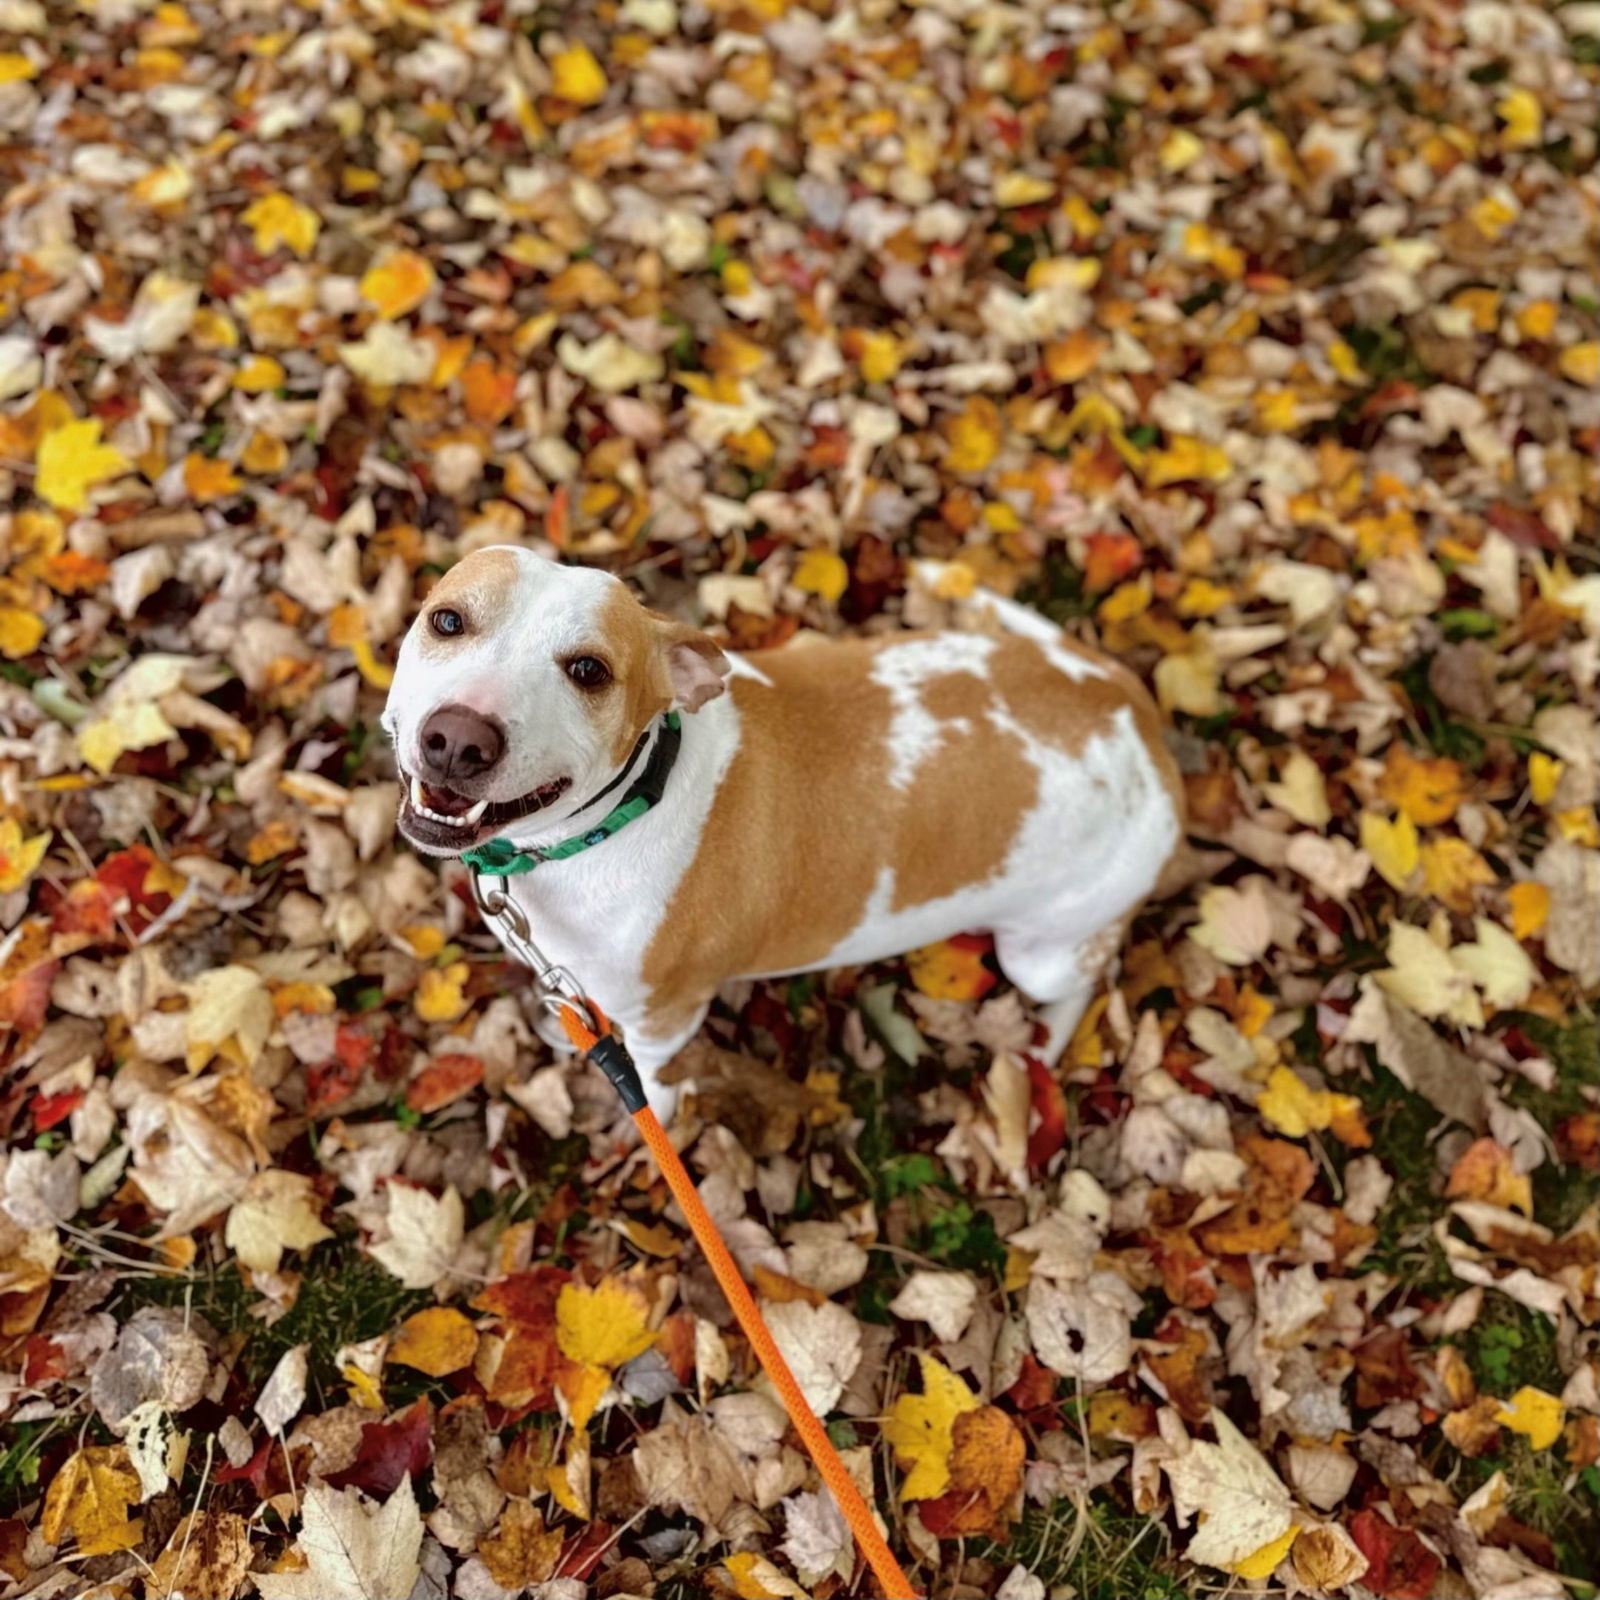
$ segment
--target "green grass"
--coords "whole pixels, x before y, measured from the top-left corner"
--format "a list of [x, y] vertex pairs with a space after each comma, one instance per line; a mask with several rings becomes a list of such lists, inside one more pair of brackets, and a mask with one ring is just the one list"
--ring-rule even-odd
[[981, 1544], [976, 1553], [1004, 1568], [1019, 1562], [1044, 1582], [1047, 1593], [1069, 1585], [1081, 1600], [1172, 1600], [1192, 1592], [1183, 1568], [1172, 1557], [1169, 1531], [1160, 1521], [1123, 1512], [1110, 1502], [1092, 1502], [1085, 1508], [1063, 1498], [1046, 1507], [1030, 1506], [1008, 1542]]
[[241, 1376], [252, 1391], [258, 1391], [283, 1355], [296, 1345], [308, 1344], [308, 1393], [321, 1407], [343, 1402], [345, 1389], [334, 1358], [339, 1347], [388, 1333], [404, 1318], [435, 1301], [431, 1291], [409, 1290], [375, 1261], [362, 1254], [353, 1236], [319, 1246], [302, 1259], [303, 1275], [299, 1296], [290, 1311], [269, 1326], [259, 1318], [265, 1302], [248, 1287], [232, 1264], [189, 1275], [129, 1279], [110, 1309], [120, 1325], [146, 1304], [186, 1309], [207, 1321], [220, 1335], [243, 1337], [238, 1359]]

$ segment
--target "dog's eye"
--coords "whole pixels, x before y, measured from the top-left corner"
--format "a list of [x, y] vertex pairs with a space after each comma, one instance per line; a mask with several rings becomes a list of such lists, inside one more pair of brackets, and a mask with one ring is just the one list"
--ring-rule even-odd
[[574, 659], [566, 664], [566, 671], [570, 679], [581, 688], [592, 689], [602, 686], [611, 678], [610, 670], [602, 661], [590, 656], [583, 656]]
[[429, 625], [436, 634], [447, 637], [460, 636], [465, 630], [464, 620], [459, 612], [448, 608], [438, 608], [429, 613]]

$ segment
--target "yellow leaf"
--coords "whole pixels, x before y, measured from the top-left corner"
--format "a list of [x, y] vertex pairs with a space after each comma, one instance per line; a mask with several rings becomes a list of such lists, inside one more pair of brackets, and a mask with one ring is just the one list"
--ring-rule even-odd
[[1541, 143], [1543, 127], [1543, 110], [1537, 95], [1525, 87], [1510, 87], [1502, 96], [1496, 108], [1497, 114], [1505, 125], [1504, 144], [1508, 149], [1523, 149]]
[[574, 1431], [566, 1463], [553, 1463], [545, 1469], [546, 1487], [559, 1505], [573, 1516], [586, 1521], [590, 1519], [590, 1459], [586, 1434]]
[[74, 737], [78, 748], [87, 763], [100, 774], [107, 774], [124, 751], [144, 749], [176, 736], [176, 731], [154, 703], [144, 703], [124, 711], [119, 715], [94, 718], [79, 725]]
[[1499, 1009], [1519, 1006], [1527, 999], [1538, 979], [1537, 969], [1518, 941], [1509, 932], [1487, 917], [1480, 916], [1475, 919], [1476, 942], [1458, 945], [1450, 954], [1454, 964], [1469, 976], [1489, 1003]]
[[286, 246], [302, 259], [310, 257], [321, 227], [320, 219], [313, 210], [279, 190], [254, 200], [241, 215], [241, 220], [253, 230], [255, 250], [265, 257], [281, 245]]
[[998, 453], [1003, 435], [1003, 424], [999, 410], [993, 401], [981, 396], [969, 397], [962, 412], [946, 425], [949, 444], [944, 463], [951, 472], [976, 474], [985, 470]]
[[953, 1428], [957, 1416], [979, 1409], [981, 1402], [963, 1380], [932, 1356], [921, 1353], [923, 1393], [919, 1395], [903, 1394], [897, 1399], [882, 1428], [883, 1436], [895, 1451], [897, 1462], [908, 1473], [901, 1489], [901, 1500], [936, 1498], [949, 1483], [949, 1459], [954, 1446]]
[[1520, 214], [1521, 208], [1514, 194], [1502, 183], [1470, 207], [1469, 218], [1485, 238], [1495, 242], [1503, 235]]
[[1529, 880], [1511, 885], [1505, 893], [1511, 912], [1511, 932], [1521, 942], [1540, 934], [1547, 920], [1551, 903], [1550, 890], [1543, 884]]
[[0, 607], [0, 652], [8, 659], [16, 660], [31, 654], [36, 650], [46, 630], [43, 618], [20, 607]]
[[38, 75], [38, 65], [27, 56], [17, 52], [0, 52], [0, 86], [33, 79]]
[[236, 492], [243, 484], [226, 461], [191, 452], [186, 456], [183, 466], [183, 480], [188, 493], [196, 500], [204, 502], [224, 497]]
[[413, 1000], [414, 1010], [422, 1021], [436, 1023], [453, 1021], [465, 1011], [467, 1004], [463, 988], [470, 972], [465, 962], [455, 962], [443, 969], [431, 969], [423, 973]]
[[1329, 346], [1327, 352], [1330, 364], [1338, 378], [1346, 384], [1359, 385], [1368, 382], [1367, 375], [1360, 365], [1359, 359], [1351, 346], [1342, 339], [1335, 339]]
[[272, 1273], [279, 1270], [284, 1250], [307, 1250], [333, 1234], [321, 1221], [322, 1201], [308, 1176], [272, 1168], [252, 1175], [229, 1214], [223, 1237], [243, 1265], [253, 1271]]
[[1463, 839], [1446, 836], [1426, 842], [1420, 849], [1426, 892], [1439, 899], [1451, 909], [1464, 914], [1473, 910], [1473, 887], [1493, 884], [1496, 880], [1494, 870], [1483, 856]]
[[1302, 750], [1293, 748], [1285, 759], [1279, 782], [1262, 784], [1263, 795], [1273, 805], [1304, 826], [1319, 829], [1327, 824], [1332, 815], [1323, 774], [1316, 762]]
[[393, 685], [394, 669], [378, 658], [370, 642], [364, 638], [359, 638], [352, 643], [350, 647], [357, 666], [363, 678], [374, 687], [386, 690]]
[[54, 1473], [47, 1491], [38, 1529], [47, 1543], [59, 1545], [70, 1535], [76, 1537], [80, 1554], [95, 1555], [126, 1549], [139, 1542], [142, 1524], [128, 1519], [128, 1506], [141, 1498], [142, 1486], [123, 1443], [107, 1446], [89, 1446], [76, 1452]]
[[1298, 397], [1292, 390], [1280, 388], [1258, 392], [1254, 397], [1252, 403], [1257, 420], [1264, 431], [1271, 433], [1285, 433], [1293, 431], [1300, 423], [1300, 409]]
[[16, 819], [7, 817], [0, 821], [0, 893], [10, 893], [20, 888], [29, 880], [40, 864], [52, 838], [50, 830], [25, 838]]
[[1378, 791], [1381, 797], [1391, 802], [1415, 824], [1425, 826], [1441, 824], [1452, 818], [1465, 796], [1465, 773], [1460, 764], [1447, 758], [1418, 759], [1411, 756], [1401, 744], [1390, 745], [1383, 774], [1378, 783]]
[[1162, 168], [1169, 175], [1177, 174], [1189, 166], [1204, 153], [1204, 144], [1191, 130], [1179, 128], [1171, 131], [1163, 142], [1159, 156]]
[[557, 1301], [557, 1331], [559, 1348], [570, 1361], [612, 1368], [629, 1361], [650, 1347], [655, 1336], [648, 1326], [648, 1305], [640, 1289], [618, 1278], [610, 1278], [591, 1288], [573, 1282], [563, 1287]]
[[[1279, 1065], [1272, 1070], [1266, 1088], [1258, 1099], [1257, 1110], [1266, 1121], [1290, 1138], [1305, 1138], [1310, 1132], [1331, 1129], [1345, 1142], [1360, 1145], [1368, 1142], [1360, 1113], [1360, 1102], [1356, 1097], [1311, 1089], [1292, 1069]], [[1359, 1129], [1359, 1137], [1347, 1138], [1346, 1133]]]
[[1588, 806], [1579, 806], [1556, 812], [1550, 817], [1555, 831], [1561, 838], [1590, 849], [1600, 847], [1600, 823], [1593, 808]]
[[450, 1307], [433, 1306], [419, 1311], [402, 1323], [390, 1344], [387, 1354], [388, 1362], [407, 1366], [436, 1378], [461, 1370], [472, 1362], [477, 1349], [478, 1333], [468, 1318], [460, 1311]]
[[1528, 760], [1529, 787], [1531, 797], [1536, 805], [1547, 806], [1554, 796], [1566, 767], [1565, 761], [1540, 751], [1530, 753]]
[[274, 358], [259, 354], [252, 354], [237, 370], [232, 381], [233, 388], [244, 393], [254, 394], [272, 391], [284, 385], [287, 377], [284, 367]]
[[890, 381], [897, 373], [904, 358], [905, 348], [893, 334], [886, 331], [871, 331], [862, 335], [859, 365], [863, 380], [869, 383], [882, 383]]
[[611, 1382], [608, 1368], [585, 1363], [581, 1366], [565, 1368], [558, 1376], [557, 1385], [562, 1397], [566, 1400], [570, 1425], [577, 1430], [585, 1429]]
[[593, 105], [603, 97], [609, 85], [601, 66], [586, 47], [579, 45], [556, 53], [550, 63], [553, 81], [553, 94], [578, 105]]
[[1220, 691], [1219, 664], [1211, 647], [1199, 638], [1193, 640], [1192, 647], [1182, 653], [1164, 655], [1153, 670], [1158, 699], [1165, 710], [1178, 710], [1195, 717], [1211, 717], [1226, 709], [1227, 703]]
[[426, 258], [409, 249], [400, 249], [389, 254], [380, 262], [369, 268], [360, 281], [359, 290], [363, 298], [376, 307], [379, 316], [389, 319], [400, 317], [415, 309], [426, 299], [436, 283], [436, 271]]
[[1294, 1524], [1278, 1538], [1270, 1541], [1248, 1556], [1226, 1569], [1247, 1581], [1258, 1582], [1266, 1580], [1288, 1553], [1299, 1532], [1299, 1524]]
[[353, 1403], [367, 1410], [382, 1411], [387, 1409], [383, 1399], [381, 1387], [370, 1375], [352, 1362], [341, 1367], [341, 1374], [348, 1386]]
[[1050, 199], [1055, 194], [1055, 185], [1047, 179], [1018, 171], [1010, 171], [1000, 176], [994, 186], [995, 204], [1004, 209], [1011, 209], [1041, 203]]
[[1153, 489], [1184, 481], [1222, 482], [1227, 480], [1233, 471], [1230, 459], [1221, 446], [1191, 436], [1177, 435], [1169, 448], [1152, 452], [1147, 463], [1146, 483]]
[[1481, 1027], [1485, 1018], [1471, 978], [1423, 929], [1398, 922], [1391, 927], [1387, 950], [1391, 966], [1374, 974], [1377, 982], [1388, 994], [1422, 1016], [1430, 1018], [1446, 1017], [1467, 1027]]
[[1233, 589], [1200, 577], [1194, 577], [1189, 580], [1177, 602], [1176, 608], [1179, 616], [1209, 618], [1234, 600]]
[[1390, 821], [1366, 811], [1360, 818], [1360, 845], [1372, 859], [1375, 869], [1396, 890], [1407, 891], [1420, 862], [1420, 846], [1416, 826], [1409, 817], [1403, 814]]
[[836, 552], [823, 548], [813, 548], [802, 552], [794, 570], [791, 580], [794, 586], [805, 592], [817, 595], [831, 603], [836, 603], [846, 590], [849, 580], [849, 572], [846, 563]]
[[1496, 1414], [1495, 1420], [1512, 1431], [1526, 1435], [1533, 1450], [1549, 1449], [1560, 1436], [1564, 1420], [1564, 1406], [1559, 1398], [1532, 1386], [1524, 1386], [1517, 1391]]
[[1571, 382], [1590, 388], [1600, 383], [1600, 341], [1590, 340], [1573, 345], [1561, 351], [1557, 358], [1557, 366], [1562, 375]]
[[88, 505], [90, 489], [127, 471], [129, 463], [119, 450], [101, 442], [101, 421], [97, 418], [71, 420], [45, 432], [38, 442], [35, 493], [60, 510], [82, 511]]
[[289, 453], [286, 442], [258, 429], [252, 435], [240, 457], [240, 464], [248, 473], [264, 475], [280, 472], [288, 463]]

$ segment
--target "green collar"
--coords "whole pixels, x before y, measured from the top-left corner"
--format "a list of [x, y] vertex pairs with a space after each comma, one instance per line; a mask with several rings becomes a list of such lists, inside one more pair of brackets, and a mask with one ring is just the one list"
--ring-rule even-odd
[[[462, 853], [461, 858], [476, 874], [495, 877], [524, 875], [544, 863], [567, 859], [605, 841], [659, 803], [666, 782], [678, 758], [681, 741], [681, 724], [678, 712], [668, 713], [647, 765], [619, 803], [594, 826], [555, 845], [520, 851], [506, 839], [492, 838]], [[588, 809], [623, 781], [649, 734], [645, 734], [621, 773], [579, 809]]]

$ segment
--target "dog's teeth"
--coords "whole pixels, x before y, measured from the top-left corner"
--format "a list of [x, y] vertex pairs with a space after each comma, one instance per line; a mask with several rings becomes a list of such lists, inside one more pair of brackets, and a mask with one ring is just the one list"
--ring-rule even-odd
[[489, 803], [486, 797], [470, 808], [460, 819], [461, 825], [466, 826], [474, 824], [482, 817]]
[[415, 809], [426, 812], [426, 808], [423, 802], [423, 787], [418, 776], [412, 775], [410, 782], [410, 799]]

